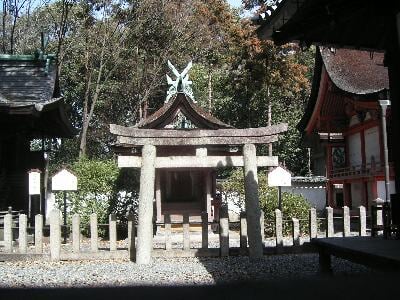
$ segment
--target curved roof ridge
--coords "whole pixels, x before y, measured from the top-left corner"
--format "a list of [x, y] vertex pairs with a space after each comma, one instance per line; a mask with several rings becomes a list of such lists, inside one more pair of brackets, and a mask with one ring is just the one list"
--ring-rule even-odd
[[217, 129], [224, 128], [232, 128], [232, 126], [221, 121], [209, 113], [189, 99], [188, 100], [188, 96], [183, 93], [178, 93], [167, 103], [166, 103], [158, 110], [153, 114], [137, 123], [134, 127], [139, 128], [163, 128], [167, 125], [171, 123], [173, 119], [176, 115], [179, 110], [183, 113], [199, 128]]

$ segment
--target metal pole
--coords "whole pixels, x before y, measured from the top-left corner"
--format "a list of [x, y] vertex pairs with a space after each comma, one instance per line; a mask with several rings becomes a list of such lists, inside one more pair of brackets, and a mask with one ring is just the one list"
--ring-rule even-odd
[[390, 104], [390, 100], [378, 100], [381, 107], [381, 122], [383, 142], [384, 152], [384, 165], [385, 187], [385, 197], [383, 207], [383, 211], [384, 233], [384, 237], [388, 237], [388, 232], [390, 225], [389, 207], [390, 195], [389, 190], [390, 180], [388, 156], [387, 138], [386, 121], [386, 112], [387, 108]]
[[67, 192], [65, 191], [63, 191], [64, 197], [64, 204], [63, 221], [64, 225], [63, 232], [63, 236], [64, 240], [63, 243], [66, 244], [67, 242], [67, 222], [66, 218], [67, 210]]

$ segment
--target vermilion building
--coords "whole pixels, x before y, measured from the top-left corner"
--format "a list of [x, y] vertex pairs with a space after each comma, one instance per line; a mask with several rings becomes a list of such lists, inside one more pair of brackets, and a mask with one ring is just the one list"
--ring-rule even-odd
[[[312, 91], [306, 111], [298, 127], [303, 133], [304, 141], [313, 151], [313, 174], [327, 176], [327, 205], [336, 208], [346, 205], [354, 209], [361, 205], [366, 206], [368, 210], [375, 198], [385, 198], [384, 166], [382, 130], [380, 118], [380, 109], [378, 100], [386, 97], [389, 84], [387, 68], [383, 64], [384, 54], [366, 51], [318, 47], [317, 52]], [[387, 126], [389, 149], [392, 149], [393, 133], [390, 126], [391, 122], [390, 109], [387, 110]], [[393, 166], [390, 170], [390, 194], [395, 193]], [[389, 161], [391, 165], [393, 152], [389, 151]]]

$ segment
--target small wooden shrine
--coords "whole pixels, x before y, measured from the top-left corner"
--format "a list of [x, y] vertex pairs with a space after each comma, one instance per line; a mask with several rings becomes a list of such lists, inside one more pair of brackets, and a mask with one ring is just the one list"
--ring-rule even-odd
[[[170, 86], [165, 104], [152, 115], [142, 120], [133, 127], [110, 125], [110, 132], [118, 137], [115, 147], [118, 157], [118, 167], [141, 168], [139, 207], [139, 218], [137, 256], [137, 263], [149, 263], [152, 248], [153, 220], [163, 223], [165, 215], [170, 215], [173, 220], [182, 220], [183, 214], [188, 214], [191, 221], [200, 220], [202, 213], [207, 212], [209, 221], [216, 219], [220, 206], [216, 198], [216, 173], [218, 169], [228, 167], [244, 167], [246, 179], [246, 206], [249, 230], [249, 245], [254, 251], [250, 250], [250, 255], [262, 255], [262, 249], [259, 220], [260, 210], [258, 198], [257, 167], [278, 166], [278, 157], [256, 156], [255, 144], [268, 144], [278, 140], [278, 134], [287, 130], [287, 124], [258, 128], [237, 129], [220, 121], [197, 105], [192, 94], [188, 74], [191, 64], [180, 74], [169, 62], [170, 67], [176, 78], [175, 82], [167, 76]], [[155, 212], [153, 219], [153, 208]]]
[[[55, 56], [39, 54], [35, 55], [0, 55], [0, 210], [4, 210], [11, 205], [16, 210], [29, 211], [32, 215], [45, 212], [45, 199], [47, 178], [46, 173], [46, 158], [45, 153], [48, 149], [45, 142], [54, 138], [71, 137], [75, 134], [75, 130], [68, 119], [65, 109], [63, 98], [60, 92], [58, 80], [56, 75]], [[28, 171], [35, 168], [41, 172], [41, 197], [35, 197], [35, 202], [29, 203], [28, 184]], [[38, 149], [30, 149], [30, 142], [35, 139], [40, 139], [42, 146]]]

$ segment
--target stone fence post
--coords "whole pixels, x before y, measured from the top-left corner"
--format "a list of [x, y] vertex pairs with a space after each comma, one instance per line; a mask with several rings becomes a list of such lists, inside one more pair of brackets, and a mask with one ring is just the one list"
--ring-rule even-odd
[[117, 236], [116, 215], [114, 214], [110, 214], [109, 217], [109, 235], [110, 251], [116, 251], [117, 249]]
[[38, 254], [42, 254], [43, 252], [43, 216], [39, 214], [35, 216], [35, 253]]
[[188, 214], [184, 214], [183, 217], [183, 249], [185, 250], [189, 250], [190, 248], [190, 231], [189, 216]]
[[344, 206], [343, 209], [343, 236], [346, 237], [350, 236], [350, 211], [348, 206]]
[[90, 215], [90, 227], [91, 245], [91, 251], [93, 252], [97, 252], [98, 250], [98, 226], [97, 215], [98, 214], [94, 213]]
[[165, 239], [165, 250], [170, 250], [172, 249], [171, 234], [171, 218], [169, 214], [165, 214], [167, 215], [164, 215], [164, 221]]
[[279, 209], [275, 209], [275, 228], [276, 242], [276, 246], [278, 247], [282, 247], [283, 245], [283, 228], [282, 213]]
[[241, 251], [245, 253], [247, 250], [247, 225], [246, 214], [245, 212], [241, 212], [240, 215], [240, 245]]
[[135, 228], [134, 216], [133, 214], [129, 214], [128, 217], [128, 249], [130, 260], [133, 261], [135, 260], [135, 247], [136, 249], [135, 240], [136, 231]]
[[18, 237], [19, 245], [19, 252], [22, 254], [26, 254], [27, 252], [27, 216], [24, 214], [20, 214], [19, 217], [19, 239]]
[[310, 239], [315, 238], [317, 238], [318, 227], [317, 218], [316, 208], [311, 208], [309, 212], [309, 231]]
[[55, 261], [56, 261], [60, 260], [61, 244], [61, 217], [59, 209], [55, 209], [50, 212], [50, 251], [51, 259]]
[[264, 246], [265, 236], [265, 218], [264, 211], [261, 210], [260, 219], [260, 223], [261, 235], [262, 243]]
[[360, 206], [359, 209], [359, 235], [361, 236], [365, 236], [367, 235], [366, 226], [366, 208], [364, 206]]
[[300, 228], [299, 219], [295, 218], [292, 218], [292, 231], [293, 245], [295, 246], [299, 246], [300, 244]]
[[8, 251], [8, 253], [12, 252], [13, 235], [12, 226], [12, 215], [8, 213], [4, 217], [4, 249], [7, 254]]
[[329, 237], [333, 237], [334, 235], [334, 231], [333, 214], [333, 208], [329, 207], [326, 207], [326, 236]]
[[203, 211], [201, 215], [202, 223], [202, 248], [204, 249], [208, 249], [208, 215], [207, 211]]
[[78, 253], [80, 252], [80, 217], [78, 214], [74, 214], [72, 217], [72, 238], [73, 248], [73, 252]]
[[220, 214], [220, 231], [219, 229], [220, 235], [219, 234], [220, 243], [220, 256], [229, 256], [229, 224], [228, 213], [228, 209], [226, 205], [225, 205], [221, 207]]

